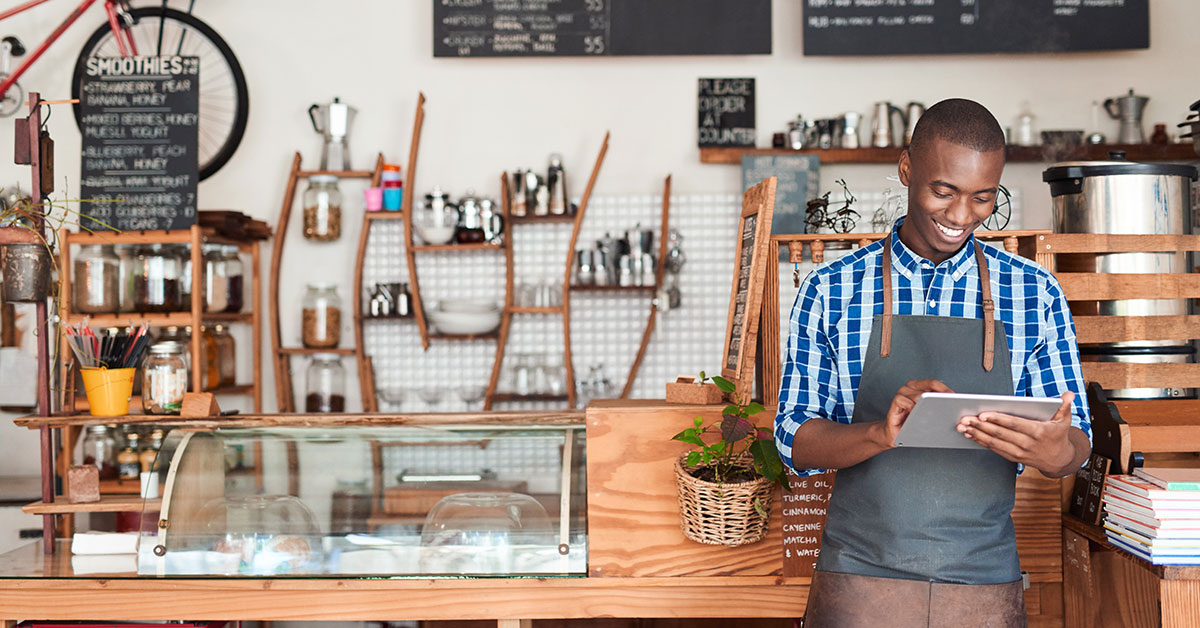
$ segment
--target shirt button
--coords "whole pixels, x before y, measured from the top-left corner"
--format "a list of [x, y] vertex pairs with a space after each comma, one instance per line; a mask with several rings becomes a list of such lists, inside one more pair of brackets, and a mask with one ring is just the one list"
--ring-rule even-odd
[[932, 308], [936, 308], [937, 303], [936, 300], [930, 300], [929, 303], [929, 307]]

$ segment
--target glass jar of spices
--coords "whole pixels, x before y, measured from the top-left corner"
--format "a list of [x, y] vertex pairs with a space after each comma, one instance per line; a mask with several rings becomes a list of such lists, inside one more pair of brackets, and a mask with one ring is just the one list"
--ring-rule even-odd
[[307, 348], [336, 348], [340, 342], [341, 314], [342, 302], [336, 291], [336, 285], [331, 283], [308, 284], [302, 307], [302, 343]]
[[317, 241], [334, 241], [340, 237], [342, 196], [337, 184], [337, 177], [330, 175], [314, 175], [309, 178], [309, 184], [302, 197], [303, 209], [303, 233], [305, 238]]
[[117, 479], [118, 475], [116, 460], [118, 445], [109, 427], [104, 425], [92, 425], [87, 427], [87, 431], [81, 443], [82, 455], [82, 464], [96, 466], [99, 470], [99, 476], [101, 480]]
[[220, 385], [220, 360], [218, 344], [214, 334], [214, 329], [209, 327], [201, 327], [202, 335], [202, 346], [204, 350], [204, 355], [202, 375], [202, 389], [207, 390], [217, 389]]
[[184, 395], [188, 388], [188, 371], [182, 359], [183, 347], [176, 341], [160, 341], [150, 347], [148, 356], [143, 364], [143, 410], [148, 414], [171, 414], [180, 412]]
[[216, 357], [219, 386], [232, 386], [236, 384], [236, 343], [228, 328], [223, 325], [217, 324], [212, 327], [212, 337], [216, 344]]
[[134, 311], [145, 313], [160, 313], [182, 310], [181, 287], [180, 283], [182, 260], [176, 249], [167, 245], [156, 244], [142, 247], [137, 250], [134, 268]]
[[204, 284], [203, 297], [204, 312], [224, 312], [228, 306], [228, 286], [227, 263], [220, 248], [216, 246], [204, 246], [202, 275]]
[[82, 313], [116, 313], [120, 306], [120, 260], [111, 246], [99, 245], [85, 245], [73, 261], [72, 310]]
[[316, 413], [339, 413], [345, 411], [345, 371], [337, 354], [318, 353], [313, 355], [306, 371], [306, 385], [305, 412]]

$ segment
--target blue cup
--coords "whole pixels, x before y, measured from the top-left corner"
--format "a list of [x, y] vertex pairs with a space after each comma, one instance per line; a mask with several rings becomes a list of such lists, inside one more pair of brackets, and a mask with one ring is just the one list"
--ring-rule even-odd
[[383, 207], [385, 210], [396, 211], [400, 210], [402, 205], [402, 188], [383, 188]]

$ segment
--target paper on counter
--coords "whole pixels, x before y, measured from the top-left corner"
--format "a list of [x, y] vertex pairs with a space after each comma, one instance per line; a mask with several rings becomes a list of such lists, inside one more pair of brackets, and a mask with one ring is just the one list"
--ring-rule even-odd
[[72, 541], [71, 552], [76, 555], [100, 555], [123, 554], [136, 555], [137, 551], [139, 533], [135, 532], [118, 533], [100, 532], [84, 532], [75, 534]]
[[129, 573], [137, 573], [137, 556], [133, 554], [108, 554], [106, 555], [78, 555], [72, 556], [72, 567], [74, 575]]

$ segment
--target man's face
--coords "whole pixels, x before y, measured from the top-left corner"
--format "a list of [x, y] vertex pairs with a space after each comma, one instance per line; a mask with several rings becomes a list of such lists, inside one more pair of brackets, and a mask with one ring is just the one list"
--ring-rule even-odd
[[909, 189], [907, 217], [899, 233], [905, 245], [921, 256], [938, 263], [954, 255], [963, 245], [968, 236], [990, 216], [993, 210], [1004, 165], [1004, 150], [981, 152], [936, 137], [915, 154], [905, 151], [899, 163], [899, 178]]

